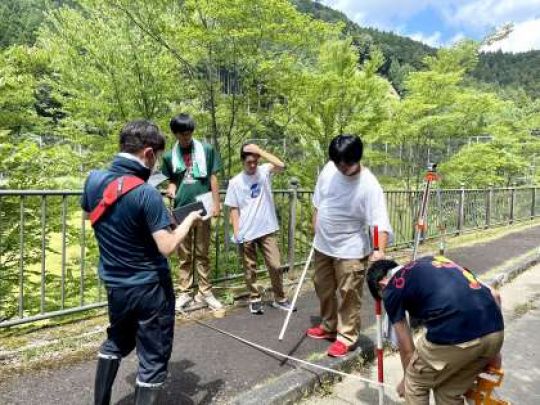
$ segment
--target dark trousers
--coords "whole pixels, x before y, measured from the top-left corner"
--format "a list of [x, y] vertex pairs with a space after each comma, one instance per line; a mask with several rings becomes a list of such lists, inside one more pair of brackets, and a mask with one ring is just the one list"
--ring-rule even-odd
[[103, 355], [118, 358], [127, 356], [136, 347], [139, 360], [139, 368], [137, 381], [146, 384], [161, 384], [166, 380], [168, 362], [171, 355], [174, 330], [174, 315], [175, 299], [171, 279], [168, 275], [161, 282], [131, 287], [120, 288], [114, 287], [107, 288], [109, 317], [110, 325], [107, 330], [107, 339], [102, 345], [99, 352]]

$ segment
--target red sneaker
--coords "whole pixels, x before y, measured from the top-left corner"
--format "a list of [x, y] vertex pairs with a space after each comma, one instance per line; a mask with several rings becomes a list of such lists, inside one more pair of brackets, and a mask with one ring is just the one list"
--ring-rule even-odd
[[321, 327], [321, 325], [319, 325], [314, 327], [310, 328], [306, 331], [306, 335], [314, 339], [335, 339], [336, 335], [336, 332], [328, 332]]
[[350, 350], [350, 346], [348, 346], [342, 342], [338, 340], [337, 340], [329, 346], [327, 353], [329, 356], [336, 357], [344, 357]]

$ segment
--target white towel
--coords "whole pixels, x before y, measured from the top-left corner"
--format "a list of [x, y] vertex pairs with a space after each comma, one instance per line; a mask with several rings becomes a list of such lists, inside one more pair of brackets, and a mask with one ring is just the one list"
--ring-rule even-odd
[[[203, 178], [207, 177], [207, 172], [206, 157], [204, 151], [204, 147], [202, 143], [194, 139], [193, 140], [194, 149], [193, 162], [192, 161], [193, 169], [193, 176], [196, 178]], [[177, 174], [176, 173], [185, 171], [186, 169], [184, 161], [180, 157], [180, 149], [178, 141], [174, 145], [172, 152], [172, 159], [173, 173]]]

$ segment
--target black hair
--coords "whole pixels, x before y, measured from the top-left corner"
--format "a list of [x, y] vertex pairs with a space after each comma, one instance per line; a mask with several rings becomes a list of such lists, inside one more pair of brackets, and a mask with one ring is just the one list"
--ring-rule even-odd
[[242, 162], [249, 156], [256, 156], [258, 157], [259, 155], [253, 153], [245, 152], [244, 149], [247, 145], [252, 144], [252, 142], [250, 142], [242, 144], [240, 151], [240, 158]]
[[121, 130], [119, 140], [121, 152], [132, 153], [136, 153], [147, 147], [151, 147], [154, 152], [163, 151], [165, 148], [165, 138], [157, 125], [150, 121], [141, 119], [127, 122]]
[[333, 138], [329, 146], [329, 157], [336, 165], [340, 163], [352, 164], [357, 163], [360, 161], [363, 155], [363, 144], [360, 138], [356, 135], [342, 134]]
[[374, 299], [382, 299], [380, 291], [379, 283], [383, 278], [387, 276], [389, 271], [394, 268], [398, 266], [398, 263], [392, 260], [378, 260], [373, 263], [368, 270], [367, 275], [367, 281], [369, 289]]
[[192, 116], [186, 113], [181, 113], [171, 119], [170, 124], [170, 129], [174, 135], [175, 134], [189, 132], [194, 132], [195, 128], [195, 122]]

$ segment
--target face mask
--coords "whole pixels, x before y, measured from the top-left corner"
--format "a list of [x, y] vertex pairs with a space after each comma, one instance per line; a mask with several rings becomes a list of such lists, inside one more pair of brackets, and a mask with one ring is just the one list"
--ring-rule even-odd
[[146, 182], [148, 179], [155, 170], [157, 165], [157, 157], [154, 151], [152, 150], [151, 150], [153, 158], [153, 163], [150, 164], [151, 160], [145, 156], [145, 159], [140, 161], [144, 169], [141, 173], [141, 176]]
[[157, 156], [153, 150], [151, 150], [151, 151], [153, 158], [153, 162], [150, 166], [149, 162], [150, 160], [149, 158], [145, 159], [144, 166], [152, 172], [156, 171], [157, 167], [158, 160]]

